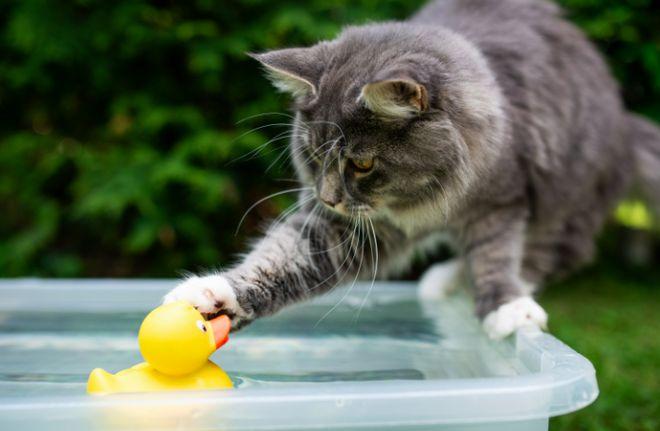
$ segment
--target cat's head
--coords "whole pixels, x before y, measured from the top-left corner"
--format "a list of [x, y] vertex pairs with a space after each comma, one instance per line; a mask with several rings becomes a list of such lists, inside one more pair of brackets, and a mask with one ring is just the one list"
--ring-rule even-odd
[[467, 191], [471, 182], [487, 166], [502, 133], [502, 118], [498, 88], [483, 58], [472, 45], [455, 34], [442, 30], [398, 24], [380, 24], [347, 28], [337, 39], [307, 48], [291, 48], [253, 55], [265, 68], [277, 88], [293, 95], [295, 112], [294, 133], [291, 148], [298, 173], [304, 184], [313, 186], [319, 199], [327, 208], [344, 215], [365, 214], [374, 217], [395, 217], [407, 213], [413, 215], [421, 209], [431, 207], [447, 210]]

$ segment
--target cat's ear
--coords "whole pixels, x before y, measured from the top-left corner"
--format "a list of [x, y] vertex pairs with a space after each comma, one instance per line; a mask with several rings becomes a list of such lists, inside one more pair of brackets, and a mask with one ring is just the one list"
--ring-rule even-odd
[[278, 90], [292, 94], [295, 98], [308, 95], [315, 95], [317, 91], [316, 84], [319, 75], [318, 68], [318, 61], [314, 47], [309, 48], [293, 48], [271, 51], [259, 54], [249, 53], [247, 54], [261, 63], [265, 68], [269, 77]]
[[359, 99], [373, 112], [378, 115], [390, 119], [402, 119], [411, 118], [428, 110], [428, 95], [425, 87], [411, 79], [402, 78], [400, 79], [388, 79], [374, 82], [367, 84], [362, 88]]

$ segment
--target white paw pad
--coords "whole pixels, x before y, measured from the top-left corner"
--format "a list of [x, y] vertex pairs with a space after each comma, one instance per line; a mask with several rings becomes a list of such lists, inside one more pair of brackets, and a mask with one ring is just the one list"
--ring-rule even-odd
[[185, 280], [166, 295], [163, 300], [165, 304], [181, 300], [189, 302], [203, 314], [212, 314], [217, 312], [222, 309], [234, 314], [240, 314], [241, 309], [237, 301], [236, 294], [225, 278], [220, 275], [213, 275], [201, 277], [194, 276]]
[[434, 264], [426, 270], [419, 281], [418, 294], [420, 298], [429, 299], [442, 299], [457, 288], [461, 283], [462, 266], [460, 262], [456, 261], [450, 261], [448, 262]]
[[496, 310], [488, 314], [483, 321], [483, 325], [484, 329], [491, 339], [502, 339], [515, 332], [517, 329], [525, 327], [535, 327], [543, 329], [547, 329], [547, 315], [543, 308], [529, 296], [524, 296], [511, 301], [502, 305]]

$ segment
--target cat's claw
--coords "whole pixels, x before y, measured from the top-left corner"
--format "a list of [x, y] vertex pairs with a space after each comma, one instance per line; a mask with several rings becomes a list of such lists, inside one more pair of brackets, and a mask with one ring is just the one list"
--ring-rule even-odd
[[207, 318], [220, 314], [225, 314], [232, 319], [232, 326], [236, 326], [239, 321], [247, 315], [239, 304], [234, 290], [229, 283], [226, 278], [221, 275], [211, 275], [209, 276], [193, 276], [186, 279], [166, 295], [163, 299], [163, 303], [167, 304], [176, 301], [183, 300], [188, 302]]
[[540, 305], [529, 296], [523, 296], [502, 305], [496, 310], [490, 313], [484, 318], [483, 325], [484, 329], [490, 338], [497, 340], [507, 337], [518, 329], [525, 327], [535, 327], [543, 329], [547, 329], [547, 314]]

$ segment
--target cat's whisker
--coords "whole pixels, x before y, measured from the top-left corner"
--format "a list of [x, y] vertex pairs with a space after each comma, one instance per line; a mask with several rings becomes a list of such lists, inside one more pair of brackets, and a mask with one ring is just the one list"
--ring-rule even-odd
[[[292, 123], [286, 123], [281, 122], [277, 123], [271, 123], [264, 125], [256, 127], [245, 132], [240, 135], [232, 140], [232, 143], [242, 138], [251, 133], [271, 127], [273, 127], [280, 126], [290, 128], [294, 126], [294, 124]], [[286, 129], [289, 130], [291, 129]]]
[[349, 293], [352, 290], [360, 276], [364, 259], [364, 252], [365, 236], [366, 232], [364, 226], [364, 222], [360, 213], [358, 213], [357, 217], [360, 228], [359, 231], [358, 246], [360, 250], [360, 260], [357, 271], [355, 272], [355, 276], [352, 283], [349, 289]]
[[335, 122], [326, 120], [313, 120], [315, 121], [310, 121], [306, 123], [309, 124], [327, 124], [335, 126], [339, 131], [341, 134], [343, 139], [346, 141], [346, 138], [343, 130], [340, 125]]
[[[358, 269], [355, 277], [351, 285], [337, 303], [320, 318], [317, 322], [314, 327], [318, 326], [321, 322], [331, 314], [346, 298], [351, 292], [359, 276], [361, 269], [363, 261], [364, 254], [364, 250], [362, 247], [362, 251], [359, 264], [358, 265]], [[361, 237], [362, 233], [360, 225], [356, 221], [356, 226], [359, 227], [359, 237]], [[348, 270], [353, 263], [353, 258], [348, 268]], [[358, 243], [357, 245], [359, 248], [359, 243], [360, 239], [357, 239]], [[355, 257], [357, 253], [353, 256]]]
[[[279, 150], [280, 154], [277, 156], [280, 157], [284, 154], [288, 153], [289, 144], [287, 141], [287, 143], [276, 146], [263, 153], [264, 156], [272, 154], [274, 152], [278, 152]], [[294, 136], [289, 136], [292, 137]]]
[[[341, 271], [349, 258], [350, 257], [355, 255], [350, 254], [352, 253], [347, 253], [344, 259], [340, 264], [335, 271], [323, 280], [307, 290], [311, 291], [310, 292], [315, 290], [323, 285], [328, 281], [331, 279]], [[351, 264], [352, 266], [353, 260], [353, 259], [350, 260], [352, 261], [348, 264], [347, 268], [349, 268]], [[340, 279], [344, 276], [343, 275], [337, 278]], [[319, 323], [318, 321], [317, 324]]]
[[[348, 249], [342, 262], [338, 265], [336, 270], [326, 278], [308, 290], [313, 291], [324, 284], [331, 279], [341, 271], [343, 270], [344, 266], [350, 257], [350, 261], [347, 266], [343, 274], [337, 277], [338, 283], [342, 279], [346, 272], [349, 270], [353, 263], [355, 258], [355, 253], [352, 252], [351, 246], [354, 242], [357, 226], [357, 224], [351, 219], [351, 223], [347, 225], [347, 229], [352, 226], [352, 230], [349, 237], [350, 243]], [[318, 321], [315, 326], [321, 322]]]
[[[326, 141], [315, 150], [314, 153], [316, 156], [316, 152], [321, 152], [320, 158], [325, 158], [332, 150], [337, 142], [341, 139], [341, 137], [333, 139], [330, 139]], [[322, 151], [324, 148], [328, 146], [329, 144], [329, 148], [323, 152]]]
[[341, 247], [345, 244], [350, 240], [350, 236], [344, 239], [344, 235], [349, 231], [350, 225], [348, 225], [344, 230], [340, 236], [339, 239], [340, 242], [336, 245], [331, 247], [324, 250], [313, 252], [308, 253], [309, 256], [320, 254], [324, 254]]
[[364, 224], [364, 220], [360, 212], [357, 212], [357, 222], [359, 226], [358, 246], [360, 251], [360, 259], [359, 264], [352, 282], [350, 287], [342, 299], [337, 305], [339, 305], [347, 295], [351, 293], [357, 281], [361, 275], [362, 268], [364, 261], [366, 232]]
[[236, 122], [235, 125], [238, 125], [243, 123], [252, 119], [258, 118], [266, 116], [277, 116], [277, 115], [286, 117], [295, 120], [295, 116], [292, 115], [287, 113], [279, 112], [266, 112], [264, 113], [260, 113], [248, 116]]
[[[307, 122], [298, 119], [298, 123], [273, 123], [255, 128], [248, 131], [235, 138], [232, 142], [242, 138], [246, 135], [264, 128], [274, 126], [289, 126], [291, 129], [276, 136], [264, 144], [244, 155], [241, 156], [227, 163], [230, 164], [243, 159], [252, 155], [260, 153], [263, 148], [276, 141], [283, 139], [289, 139], [293, 137], [302, 137], [302, 135], [297, 135], [296, 130], [294, 126], [298, 126], [306, 132], [309, 132], [310, 128]], [[296, 117], [288, 114], [277, 112], [268, 112], [253, 115], [240, 120], [236, 123], [237, 125], [251, 119], [271, 115], [277, 115], [284, 116], [293, 120], [296, 121]], [[266, 168], [265, 172], [269, 171], [286, 155], [281, 164], [282, 165], [292, 156], [292, 152], [288, 151], [284, 151]], [[339, 126], [335, 124], [340, 130], [343, 135], [343, 132]], [[307, 164], [310, 160], [307, 160], [303, 163]]]
[[305, 219], [305, 220], [300, 231], [297, 243], [302, 245], [302, 239], [305, 234], [305, 231], [310, 220], [312, 220], [318, 208], [318, 203], [316, 203]]
[[[287, 127], [287, 130], [283, 133], [291, 133], [295, 134], [297, 132], [295, 128], [295, 124], [291, 123], [285, 123], [279, 122], [281, 123], [272, 123], [253, 128], [243, 133], [231, 140], [230, 145], [238, 141], [244, 137], [250, 134], [255, 132], [266, 128], [280, 126]], [[230, 164], [236, 160], [233, 160], [227, 163]], [[243, 157], [245, 156], [239, 156], [239, 159]], [[302, 127], [306, 130], [306, 126]]]
[[[273, 162], [271, 162], [264, 172], [268, 173], [270, 169], [274, 167], [279, 160], [284, 156], [288, 154], [291, 154], [291, 151], [287, 150], [285, 147], [275, 159]], [[284, 160], [286, 160], [286, 159], [291, 156], [286, 156]]]
[[372, 235], [369, 236], [369, 242], [371, 250], [373, 270], [372, 280], [367, 292], [358, 310], [355, 322], [358, 320], [362, 310], [365, 305], [372, 290], [374, 286], [378, 271], [379, 262], [379, 258], [378, 243], [373, 222], [369, 216], [366, 216], [366, 220], [368, 221], [373, 237], [373, 245], [371, 241]]
[[[341, 234], [338, 239], [339, 243], [336, 245], [327, 249], [320, 251], [309, 253], [308, 256], [319, 254], [327, 253], [331, 251], [344, 246], [348, 242], [353, 240], [353, 237], [350, 233], [344, 240], [344, 234], [345, 236], [353, 224], [354, 227], [356, 225], [353, 223], [349, 223]], [[335, 272], [325, 279], [320, 283], [310, 289], [313, 290], [320, 285], [324, 283], [337, 273], [341, 269], [348, 258], [353, 254], [349, 252], [344, 259], [340, 264]]]
[[[279, 162], [279, 166], [283, 166], [286, 163], [291, 160], [294, 155], [300, 156], [304, 156], [304, 150], [301, 148], [293, 148], [291, 149], [282, 151], [280, 155], [278, 155], [276, 159], [269, 165], [265, 171], [266, 173], [275, 166]], [[309, 156], [301, 162], [301, 164], [307, 166], [311, 160], [313, 156]], [[327, 144], [326, 141], [323, 146]]]
[[[364, 241], [362, 246], [363, 250], [368, 244], [371, 258], [371, 265], [374, 266], [373, 248], [371, 242], [371, 232], [367, 228], [366, 221], [366, 217], [364, 218], [360, 217], [362, 225], [364, 224], [366, 241]], [[366, 295], [361, 302], [360, 306], [358, 310], [353, 319], [353, 324], [356, 324], [359, 318], [360, 312], [366, 301]]]
[[293, 204], [292, 206], [281, 213], [271, 224], [271, 229], [276, 229], [280, 225], [285, 222], [287, 217], [300, 209], [305, 205], [315, 199], [315, 197], [313, 194], [310, 196], [302, 199]]
[[[322, 159], [331, 151], [333, 146], [340, 138], [336, 138], [336, 139], [326, 141], [321, 146], [320, 144], [319, 148], [314, 150], [312, 155], [309, 156], [304, 160], [301, 162], [306, 165], [316, 156]], [[331, 145], [329, 149], [319, 157], [315, 152], [319, 152], [328, 145]]]
[[[280, 165], [282, 165], [288, 161], [290, 161], [293, 155], [302, 155], [303, 150], [299, 148], [286, 152], [286, 155], [282, 161]], [[323, 143], [318, 149], [314, 150], [315, 153], [326, 147], [328, 145], [337, 142], [339, 138], [331, 140], [329, 140]], [[310, 155], [300, 162], [307, 167], [314, 157], [314, 155]], [[319, 158], [324, 158], [328, 151]], [[331, 145], [330, 150], [333, 149]]]
[[227, 165], [230, 165], [244, 159], [251, 160], [255, 156], [260, 153], [262, 149], [273, 143], [284, 139], [288, 139], [295, 136], [295, 132], [288, 130], [280, 133], [265, 143], [250, 151], [227, 162]]
[[312, 187], [300, 187], [298, 188], [294, 188], [274, 193], [267, 196], [259, 200], [248, 208], [243, 215], [240, 220], [236, 229], [235, 234], [236, 236], [242, 224], [249, 212], [261, 203], [274, 197], [289, 193], [298, 192], [312, 189]]

